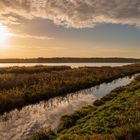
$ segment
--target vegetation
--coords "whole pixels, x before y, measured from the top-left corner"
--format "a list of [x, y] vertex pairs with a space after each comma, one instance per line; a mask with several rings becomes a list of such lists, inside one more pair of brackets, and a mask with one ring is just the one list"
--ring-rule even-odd
[[56, 132], [50, 130], [49, 132], [45, 131], [41, 131], [34, 134], [29, 140], [139, 140], [140, 138], [140, 84], [140, 76], [138, 76], [132, 83], [124, 87], [117, 88], [117, 89], [113, 91], [109, 94], [101, 99], [94, 102], [93, 105], [85, 107], [75, 113], [71, 115], [62, 117], [60, 126]]
[[128, 58], [69, 58], [66, 57], [62, 58], [40, 58], [24, 59], [0, 59], [0, 63], [133, 63], [140, 62], [140, 59]]
[[67, 94], [71, 92], [74, 92], [78, 90], [91, 87], [104, 82], [108, 82], [120, 77], [125, 77], [123, 76], [129, 75], [140, 72], [140, 64], [133, 64], [133, 65], [111, 68], [113, 67], [84, 67], [72, 69], [69, 67], [45, 67], [41, 66], [35, 67], [22, 67], [4, 68], [0, 69], [0, 113], [3, 113], [12, 109], [16, 108], [20, 108], [24, 106], [29, 104], [38, 102], [42, 100], [48, 99], [53, 97]]
[[4, 68], [0, 68], [0, 74], [12, 73], [15, 74], [13, 73], [18, 74], [26, 74], [24, 73], [30, 74], [37, 73], [46, 72], [50, 73], [49, 72], [57, 71], [68, 70], [72, 68], [69, 66], [48, 66], [36, 65], [38, 66], [30, 67], [23, 67], [25, 66], [21, 67], [16, 67], [18, 66]]

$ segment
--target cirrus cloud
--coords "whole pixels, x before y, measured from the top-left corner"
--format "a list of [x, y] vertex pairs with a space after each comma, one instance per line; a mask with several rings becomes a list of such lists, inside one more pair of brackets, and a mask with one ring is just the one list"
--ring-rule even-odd
[[40, 36], [27, 34], [21, 34], [17, 33], [19, 34], [11, 33], [6, 34], [11, 37], [22, 38], [26, 38], [30, 39], [28, 38], [32, 39], [43, 40], [50, 40], [55, 39], [47, 36]]
[[[140, 24], [140, 0], [87, 0], [0, 0], [0, 21], [3, 22], [7, 20], [9, 24], [11, 19], [11, 23], [19, 24], [18, 23], [18, 18], [16, 21], [15, 17], [12, 18], [13, 14], [14, 15], [18, 17], [20, 16], [26, 19], [29, 19], [40, 18], [52, 20], [55, 24], [60, 25], [62, 25], [66, 27], [81, 28], [92, 27], [98, 24], [106, 23], [123, 24], [137, 25], [138, 27]], [[11, 17], [6, 19], [6, 15], [11, 15], [9, 16]]]

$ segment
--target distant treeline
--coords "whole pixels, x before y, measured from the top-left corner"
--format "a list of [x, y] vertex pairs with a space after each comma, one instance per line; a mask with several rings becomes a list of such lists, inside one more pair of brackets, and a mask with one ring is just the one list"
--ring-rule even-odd
[[140, 62], [140, 59], [128, 58], [32, 58], [30, 59], [0, 59], [0, 63], [131, 63]]

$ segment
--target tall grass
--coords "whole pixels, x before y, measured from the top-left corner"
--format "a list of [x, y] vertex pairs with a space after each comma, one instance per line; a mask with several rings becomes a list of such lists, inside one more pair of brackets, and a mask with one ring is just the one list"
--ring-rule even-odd
[[67, 94], [71, 92], [74, 92], [78, 90], [91, 87], [104, 82], [108, 82], [113, 80], [114, 79], [128, 75], [132, 75], [132, 74], [140, 72], [140, 64], [133, 64], [135, 65], [130, 65], [126, 66], [111, 68], [113, 67], [84, 67], [72, 69], [69, 67], [32, 67], [28, 68], [24, 67], [10, 68], [0, 70], [2, 74], [0, 74], [0, 113], [3, 113], [12, 109], [16, 108], [20, 108], [24, 106], [29, 104], [38, 102], [42, 100], [46, 100], [53, 97]]
[[71, 69], [71, 67], [69, 66], [48, 66], [39, 65], [35, 66], [24, 67], [26, 66], [19, 67], [17, 66], [10, 67], [6, 67], [0, 68], [0, 74], [11, 73], [19, 74], [23, 74], [27, 73], [30, 74], [37, 73], [46, 72], [59, 71]]

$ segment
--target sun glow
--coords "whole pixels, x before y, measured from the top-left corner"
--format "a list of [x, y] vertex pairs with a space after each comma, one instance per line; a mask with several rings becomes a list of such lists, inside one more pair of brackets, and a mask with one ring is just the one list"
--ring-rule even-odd
[[0, 25], [0, 44], [5, 43], [8, 38], [8, 32], [9, 34], [8, 30], [6, 26]]

